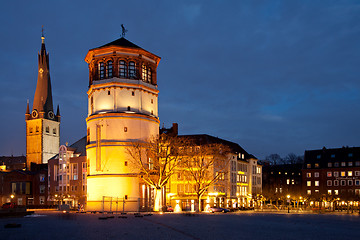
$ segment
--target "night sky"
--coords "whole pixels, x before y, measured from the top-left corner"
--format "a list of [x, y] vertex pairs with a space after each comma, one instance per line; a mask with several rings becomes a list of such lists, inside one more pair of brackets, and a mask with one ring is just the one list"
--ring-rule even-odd
[[0, 6], [0, 49], [0, 74], [1, 88], [0, 101], [2, 114], [0, 120], [0, 155], [26, 155], [25, 116], [27, 98], [32, 106], [37, 80], [37, 54], [41, 46], [41, 26], [44, 25], [45, 43], [50, 56], [50, 70], [54, 107], [60, 104], [61, 120], [61, 144], [72, 143], [86, 135], [88, 67], [84, 59], [89, 49], [95, 48], [120, 38], [122, 23], [129, 30], [125, 38], [162, 58], [158, 67], [159, 111], [161, 126], [170, 127], [173, 122], [179, 123], [179, 134], [208, 134], [238, 143], [247, 151], [260, 159], [274, 152], [284, 156], [291, 152], [302, 156], [305, 150], [360, 145], [360, 1], [303, 0], [295, 1], [255, 1], [227, 0], [179, 1], [91, 1], [23, 1], [1, 1]]

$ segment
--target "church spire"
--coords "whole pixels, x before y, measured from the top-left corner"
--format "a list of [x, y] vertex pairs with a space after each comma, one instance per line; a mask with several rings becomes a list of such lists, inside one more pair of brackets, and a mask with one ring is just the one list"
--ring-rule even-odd
[[38, 76], [36, 89], [33, 104], [33, 110], [32, 117], [35, 118], [39, 117], [41, 118], [54, 119], [52, 95], [51, 86], [49, 67], [49, 55], [46, 51], [45, 42], [44, 43], [45, 38], [42, 28], [42, 33], [41, 40], [42, 40], [40, 53], [38, 55]]

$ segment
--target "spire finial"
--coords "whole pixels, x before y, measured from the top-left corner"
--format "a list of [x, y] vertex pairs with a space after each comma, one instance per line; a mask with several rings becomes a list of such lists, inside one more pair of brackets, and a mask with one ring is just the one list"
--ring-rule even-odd
[[44, 38], [45, 40], [44, 33], [44, 25], [42, 25], [42, 33], [41, 40], [42, 38], [42, 43], [44, 43]]
[[124, 37], [125, 37], [126, 33], [127, 32], [128, 32], [127, 28], [126, 30], [123, 24], [121, 24], [122, 29], [122, 33], [121, 36]]

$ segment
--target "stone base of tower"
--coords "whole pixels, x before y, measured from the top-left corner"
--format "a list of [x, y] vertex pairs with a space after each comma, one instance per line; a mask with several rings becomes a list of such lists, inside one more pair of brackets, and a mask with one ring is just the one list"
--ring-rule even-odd
[[114, 211], [112, 212], [119, 211], [132, 212], [140, 210], [140, 203], [141, 201], [139, 187], [139, 180], [138, 176], [114, 175], [96, 175], [94, 176], [88, 176], [87, 183], [87, 203], [86, 210], [89, 211]]

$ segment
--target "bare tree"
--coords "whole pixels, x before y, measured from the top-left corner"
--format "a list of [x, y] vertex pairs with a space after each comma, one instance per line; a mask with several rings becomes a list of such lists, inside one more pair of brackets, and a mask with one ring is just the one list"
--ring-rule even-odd
[[154, 137], [146, 141], [133, 141], [127, 149], [127, 152], [131, 166], [135, 171], [138, 171], [143, 181], [155, 189], [155, 196], [154, 211], [160, 211], [163, 205], [161, 194], [162, 190], [181, 162], [183, 156], [182, 152], [184, 148], [183, 145], [183, 140], [175, 136], [171, 136], [163, 134], [158, 137]]
[[194, 183], [194, 192], [196, 193], [198, 204], [198, 211], [202, 210], [201, 209], [201, 198], [206, 191], [212, 186], [216, 184], [220, 180], [225, 178], [228, 169], [228, 165], [230, 160], [227, 154], [229, 152], [229, 148], [225, 145], [216, 143], [212, 144], [198, 145], [190, 141], [186, 153], [188, 160], [182, 162], [183, 173], [185, 177], [189, 183]]
[[266, 156], [265, 160], [271, 164], [271, 165], [275, 165], [279, 164], [283, 162], [283, 160], [280, 156], [279, 154], [271, 154], [268, 156]]

